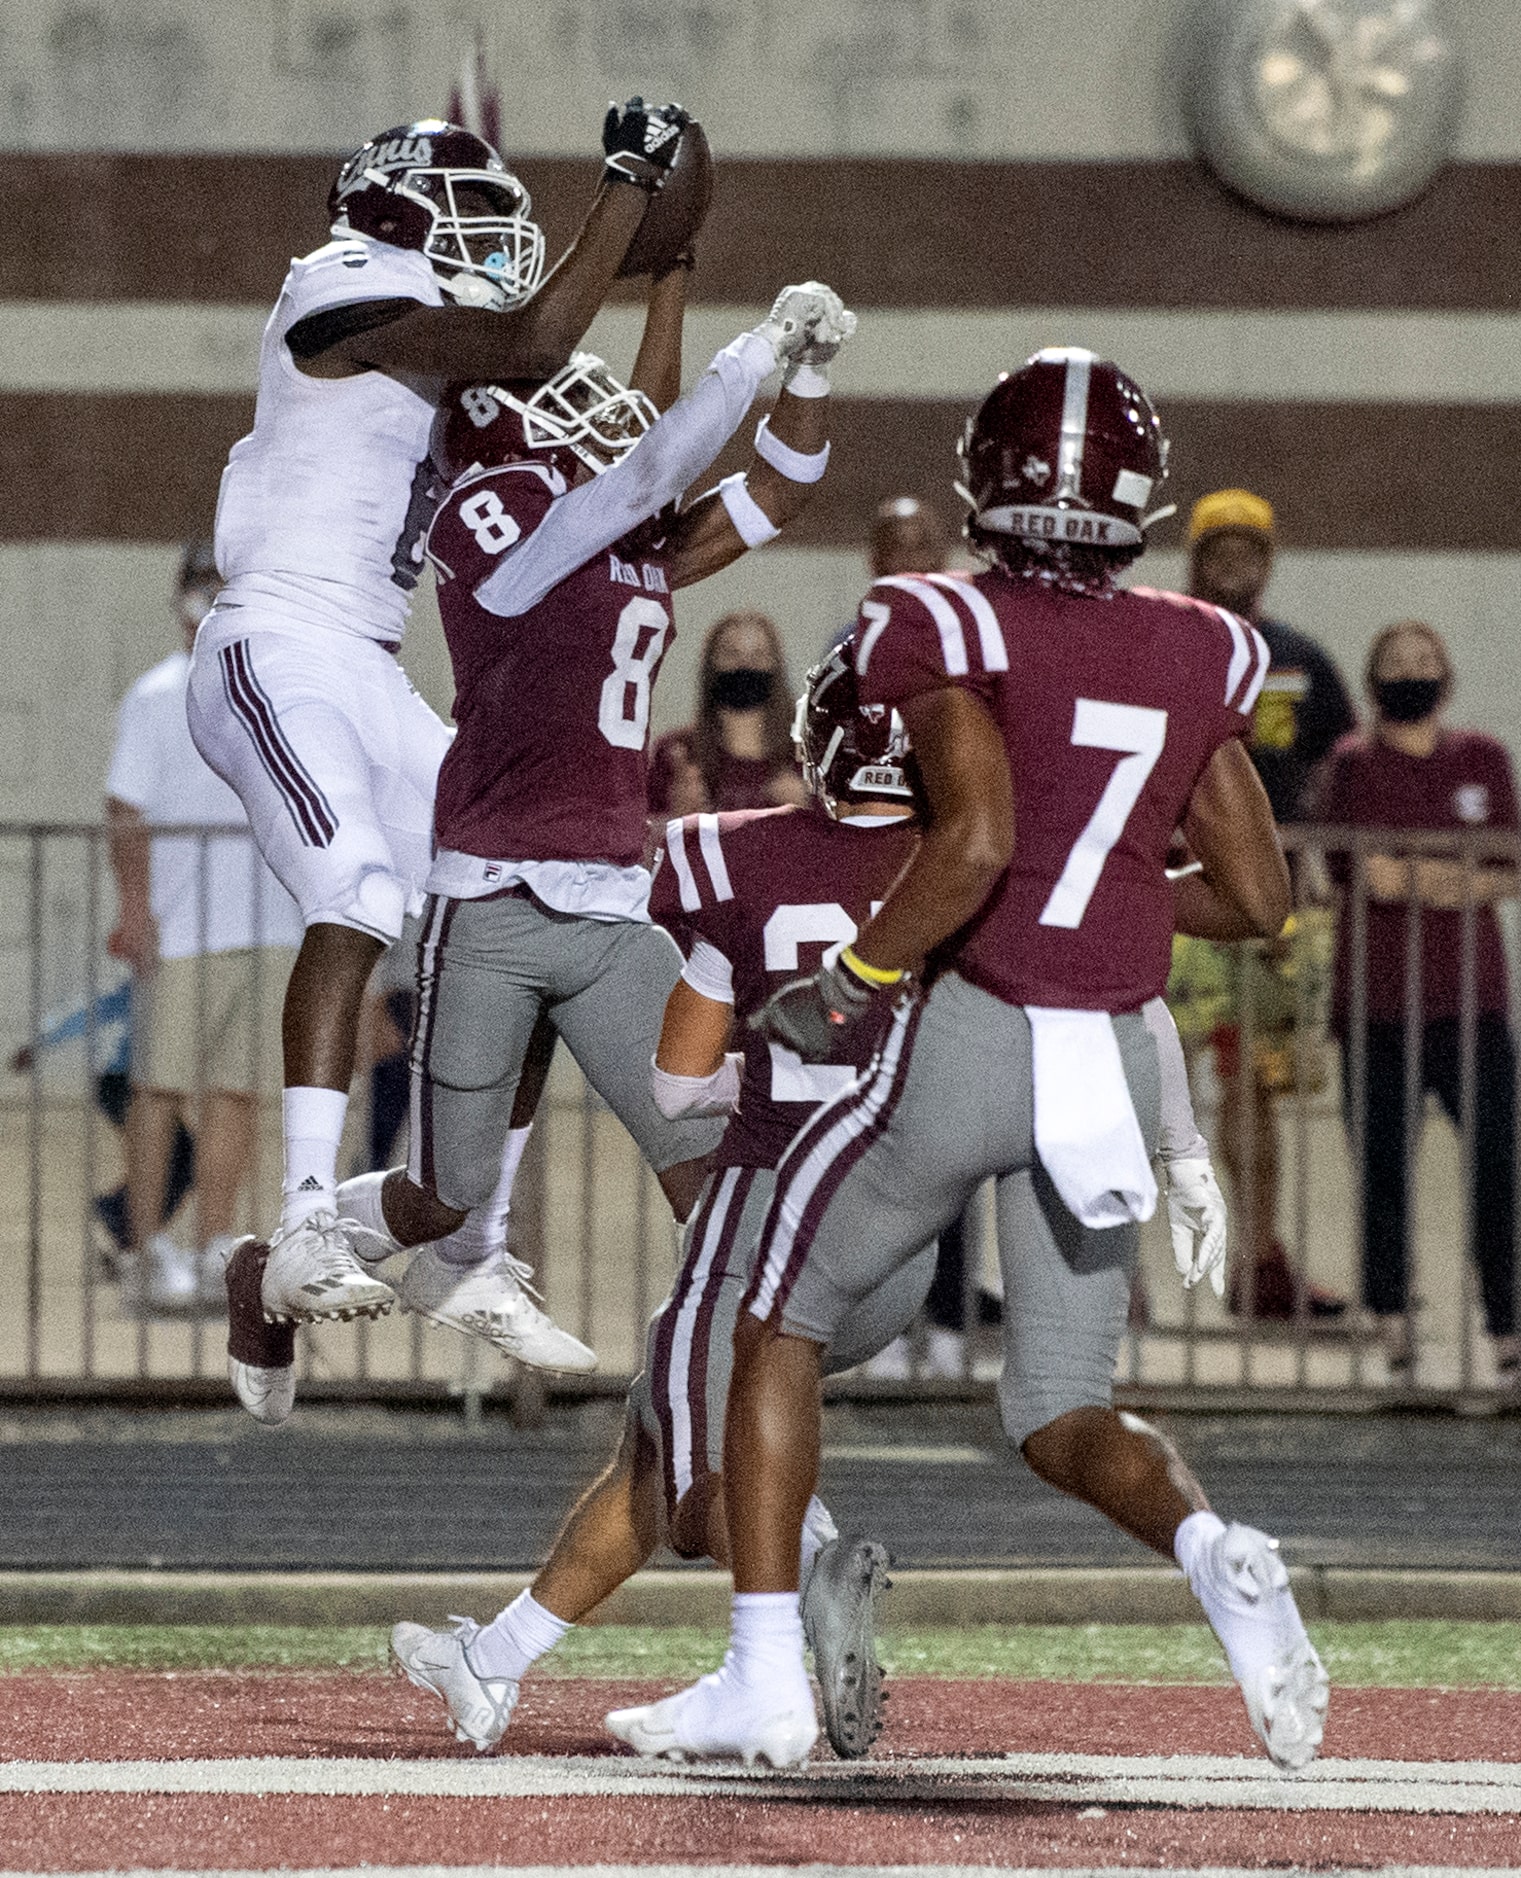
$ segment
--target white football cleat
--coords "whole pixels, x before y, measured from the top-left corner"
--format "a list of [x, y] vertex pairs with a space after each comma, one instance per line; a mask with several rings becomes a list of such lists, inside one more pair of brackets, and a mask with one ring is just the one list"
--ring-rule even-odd
[[841, 1759], [865, 1756], [883, 1727], [883, 1673], [876, 1659], [876, 1619], [878, 1600], [891, 1583], [887, 1576], [890, 1560], [886, 1547], [872, 1538], [836, 1536], [820, 1550], [812, 1564], [799, 1602], [805, 1638], [813, 1653], [827, 1736]]
[[382, 1316], [397, 1301], [395, 1291], [357, 1258], [354, 1245], [379, 1239], [360, 1223], [323, 1211], [272, 1238], [260, 1290], [265, 1317], [274, 1322], [305, 1322]]
[[696, 1685], [653, 1704], [612, 1711], [604, 1719], [609, 1732], [641, 1754], [680, 1761], [690, 1758], [741, 1759], [747, 1767], [762, 1759], [777, 1769], [796, 1767], [805, 1762], [820, 1732], [810, 1694], [806, 1707], [796, 1704], [760, 1711], [729, 1683], [723, 1670], [702, 1678]]
[[433, 1245], [419, 1247], [398, 1283], [397, 1296], [403, 1311], [416, 1313], [437, 1324], [484, 1339], [501, 1352], [532, 1368], [586, 1374], [597, 1367], [596, 1353], [561, 1328], [534, 1301], [525, 1282], [532, 1269], [502, 1251], [479, 1265], [459, 1266], [442, 1259]]
[[1194, 1585], [1241, 1689], [1251, 1723], [1276, 1766], [1296, 1771], [1310, 1765], [1322, 1741], [1329, 1699], [1329, 1679], [1298, 1612], [1276, 1541], [1255, 1529], [1233, 1522], [1210, 1541], [1206, 1585]]
[[483, 1753], [494, 1747], [505, 1733], [518, 1698], [519, 1684], [515, 1680], [482, 1678], [469, 1666], [467, 1647], [480, 1628], [472, 1619], [450, 1616], [451, 1630], [434, 1630], [420, 1624], [403, 1622], [392, 1627], [391, 1650], [412, 1684], [439, 1696], [446, 1705], [449, 1729], [456, 1738]]
[[230, 1356], [228, 1360], [228, 1376], [238, 1400], [254, 1419], [267, 1426], [277, 1426], [288, 1419], [293, 1410], [296, 1396], [295, 1366], [269, 1367], [247, 1363]]

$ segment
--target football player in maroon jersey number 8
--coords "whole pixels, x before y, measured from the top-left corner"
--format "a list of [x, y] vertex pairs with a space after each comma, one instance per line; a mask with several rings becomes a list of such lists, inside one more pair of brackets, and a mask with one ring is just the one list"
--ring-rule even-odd
[[[783, 290], [766, 321], [721, 350], [691, 392], [661, 416], [587, 354], [545, 383], [470, 388], [459, 399], [445, 449], [465, 469], [442, 503], [427, 540], [456, 681], [457, 736], [440, 769], [412, 1051], [412, 1109], [408, 1168], [345, 1183], [342, 1203], [367, 1234], [366, 1258], [422, 1245], [397, 1285], [403, 1307], [551, 1368], [591, 1369], [596, 1358], [526, 1300], [515, 1260], [441, 1245], [493, 1197], [529, 1039], [542, 1012], [630, 1133], [683, 1221], [698, 1194], [722, 1126], [713, 1116], [663, 1114], [651, 1091], [648, 1066], [681, 959], [669, 936], [649, 923], [646, 763], [651, 694], [673, 628], [670, 596], [772, 537], [801, 506], [827, 464], [828, 362], [856, 325], [831, 289], [812, 282]], [[786, 375], [773, 413], [758, 426], [753, 464], [677, 514], [670, 511], [742, 422], [765, 378], [780, 366]], [[664, 316], [652, 289], [646, 341]]]
[[[1304, 1766], [1320, 1743], [1329, 1685], [1298, 1614], [1274, 1541], [1246, 1526], [1221, 1522], [1171, 1444], [1111, 1404], [1140, 1222], [1154, 1210], [1160, 1066], [1140, 1008], [1164, 989], [1173, 927], [1219, 939], [1277, 935], [1289, 909], [1289, 880], [1266, 797], [1240, 739], [1268, 662], [1263, 642], [1229, 613], [1179, 597], [1117, 587], [1114, 576], [1144, 547], [1146, 508], [1165, 472], [1165, 439], [1145, 393], [1114, 366], [1076, 348], [1043, 351], [995, 387], [970, 424], [962, 449], [968, 537], [989, 563], [978, 577], [893, 575], [869, 590], [855, 629], [862, 698], [901, 711], [929, 802], [920, 846], [881, 909], [833, 964], [773, 995], [758, 1020], [768, 1037], [812, 1061], [896, 999], [889, 1032], [870, 1072], [805, 1126], [782, 1163], [737, 1341], [723, 1460], [735, 1593], [730, 1651], [722, 1669], [677, 1696], [608, 1718], [613, 1732], [642, 1751], [800, 1761], [817, 1735], [797, 1603], [799, 1533], [818, 1468], [820, 1355], [852, 1304], [944, 1227], [985, 1177], [994, 1177], [1005, 1302], [1004, 1426], [1036, 1472], [1182, 1566], [1228, 1656], [1255, 1730], [1280, 1766]], [[1203, 871], [1168, 884], [1166, 849], [1181, 824]]]
[[[527, 1669], [650, 1557], [663, 1537], [681, 1556], [727, 1558], [720, 1447], [736, 1326], [777, 1164], [800, 1125], [867, 1065], [874, 1040], [863, 1027], [851, 1036], [852, 1062], [812, 1066], [743, 1026], [767, 998], [809, 961], [850, 940], [901, 871], [915, 843], [906, 738], [895, 712], [860, 713], [849, 649], [836, 651], [812, 673], [793, 731], [812, 799], [809, 807], [694, 815], [668, 823], [651, 899], [651, 916], [680, 943], [686, 962], [667, 1003], [654, 1062], [643, 1065], [659, 1107], [672, 1117], [734, 1113], [684, 1237], [682, 1269], [649, 1328], [644, 1371], [633, 1385], [622, 1439], [609, 1467], [577, 1505], [532, 1587], [484, 1628], [462, 1618], [449, 1631], [402, 1623], [393, 1630], [392, 1649], [413, 1682], [443, 1699], [455, 1735], [483, 1752], [502, 1738]], [[847, 1758], [866, 1753], [881, 1724], [880, 1671], [875, 1660], [873, 1614], [888, 1558], [880, 1542], [838, 1532], [817, 1499], [810, 1504], [801, 1544], [802, 1606], [832, 1744]], [[935, 1249], [928, 1245], [860, 1303], [833, 1341], [826, 1367], [845, 1369], [875, 1354], [913, 1319], [933, 1277]]]

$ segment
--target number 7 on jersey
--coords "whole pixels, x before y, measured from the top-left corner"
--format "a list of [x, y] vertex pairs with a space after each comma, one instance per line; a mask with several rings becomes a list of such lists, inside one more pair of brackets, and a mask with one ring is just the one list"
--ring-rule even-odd
[[1078, 698], [1070, 741], [1074, 747], [1095, 748], [1125, 753], [1111, 775], [1091, 817], [1070, 852], [1040, 916], [1040, 925], [1074, 929], [1080, 925], [1108, 858], [1164, 749], [1168, 714], [1163, 710]]

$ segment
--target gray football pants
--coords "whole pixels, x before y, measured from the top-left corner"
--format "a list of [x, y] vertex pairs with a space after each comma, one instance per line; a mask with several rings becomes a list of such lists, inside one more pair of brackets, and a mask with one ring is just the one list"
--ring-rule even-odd
[[[647, 1336], [644, 1368], [630, 1389], [629, 1408], [658, 1453], [668, 1514], [672, 1514], [700, 1475], [722, 1471], [724, 1423], [733, 1366], [733, 1334], [757, 1261], [759, 1237], [776, 1186], [774, 1170], [731, 1167], [718, 1170], [707, 1183], [684, 1232], [682, 1264], [669, 1296], [652, 1317]], [[825, 1374], [834, 1374], [868, 1360], [909, 1327], [921, 1307], [934, 1275], [938, 1247], [930, 1243], [893, 1271], [851, 1309], [832, 1340], [824, 1364]]]
[[[1099, 1230], [1083, 1227], [1062, 1202], [1035, 1153], [1031, 1030], [1024, 1012], [948, 973], [921, 1002], [898, 1013], [878, 1061], [854, 1087], [825, 1107], [798, 1135], [781, 1165], [748, 1308], [762, 1319], [779, 1315], [786, 1330], [827, 1344], [858, 1302], [955, 1219], [985, 1177], [996, 1179], [998, 1244], [1004, 1284], [1004, 1359], [999, 1401], [1005, 1430], [1016, 1443], [1074, 1408], [1110, 1405], [1113, 1373], [1126, 1321], [1140, 1229], [1133, 1224]], [[1149, 1153], [1156, 1150], [1160, 1100], [1157, 1050], [1139, 1012], [1112, 1018], [1134, 1109]]]
[[524, 895], [471, 900], [429, 898], [419, 947], [419, 997], [412, 1042], [409, 1177], [451, 1207], [466, 1209], [488, 1202], [497, 1184], [516, 1088], [534, 1022], [542, 1006], [588, 1080], [634, 1138], [647, 1163], [657, 1172], [713, 1151], [722, 1133], [722, 1120], [670, 1121], [652, 1099], [650, 1070], [669, 993], [679, 977], [682, 959], [672, 938], [660, 928], [637, 920], [601, 921], [556, 913]]

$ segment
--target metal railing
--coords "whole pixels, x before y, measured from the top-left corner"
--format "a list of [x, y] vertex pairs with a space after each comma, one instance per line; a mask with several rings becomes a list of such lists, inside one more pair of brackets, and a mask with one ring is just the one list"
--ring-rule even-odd
[[[1119, 1375], [1132, 1400], [1360, 1404], [1389, 1399], [1448, 1401], [1488, 1393], [1495, 1371], [1468, 1248], [1473, 1235], [1485, 866], [1515, 866], [1521, 843], [1477, 828], [1451, 833], [1305, 827], [1287, 830], [1303, 937], [1276, 948], [1222, 949], [1227, 1017], [1237, 1031], [1234, 1102], [1217, 1068], [1220, 1026], [1194, 1025], [1190, 1053], [1200, 1118], [1221, 1162], [1233, 1161], [1234, 1296], [1223, 1303], [1177, 1286], [1163, 1217], [1146, 1228], [1131, 1329]], [[26, 1066], [0, 1084], [0, 1285], [9, 1307], [0, 1318], [0, 1390], [12, 1397], [101, 1393], [223, 1396], [223, 1341], [215, 1310], [155, 1311], [134, 1288], [131, 1265], [105, 1226], [100, 1203], [125, 1173], [120, 1138], [96, 1105], [100, 1075], [120, 1044], [113, 996], [124, 974], [104, 950], [115, 909], [105, 828], [1, 824], [0, 1049]], [[536, 1267], [550, 1310], [602, 1356], [598, 1386], [617, 1387], [640, 1362], [644, 1326], [674, 1270], [675, 1235], [662, 1196], [622, 1129], [559, 1051], [512, 1206], [513, 1246]], [[1370, 921], [1387, 922], [1369, 860], [1388, 854], [1441, 857], [1457, 864], [1457, 1130], [1422, 1129], [1422, 915], [1414, 901], [1404, 906], [1403, 1149], [1400, 1160], [1415, 1273], [1408, 1319], [1415, 1360], [1391, 1367], [1389, 1331], [1361, 1310], [1364, 1128], [1369, 1087]], [[486, 1394], [515, 1391], [532, 1402], [535, 1384], [468, 1341], [398, 1317], [302, 1334], [300, 1361], [306, 1394], [460, 1398], [471, 1413]], [[1283, 1172], [1275, 1199], [1288, 1263], [1300, 1281], [1286, 1313], [1256, 1294], [1262, 1276], [1245, 1250], [1263, 1238], [1258, 1175], [1272, 1142], [1260, 1138], [1265, 1116], [1274, 1129]], [[246, 1229], [267, 1228], [278, 1210], [279, 1113], [274, 1099], [264, 1102], [240, 1207]], [[964, 1284], [967, 1335], [952, 1375], [898, 1387], [953, 1390], [996, 1370], [997, 1331], [974, 1324], [982, 1258], [972, 1231]], [[1333, 855], [1351, 969], [1345, 989], [1345, 1062], [1327, 1032], [1331, 963], [1323, 859]], [[366, 1120], [363, 1081], [357, 1083], [342, 1171], [359, 1164]], [[1222, 1107], [1239, 1117], [1235, 1155], [1221, 1152]], [[1307, 1283], [1346, 1300], [1340, 1315], [1325, 1315]], [[270, 971], [258, 998], [279, 1001], [284, 973]], [[238, 831], [188, 830], [207, 848]], [[1274, 1059], [1277, 1093], [1258, 1094]], [[198, 1089], [186, 1101], [193, 1128]]]

